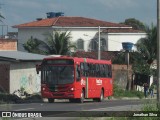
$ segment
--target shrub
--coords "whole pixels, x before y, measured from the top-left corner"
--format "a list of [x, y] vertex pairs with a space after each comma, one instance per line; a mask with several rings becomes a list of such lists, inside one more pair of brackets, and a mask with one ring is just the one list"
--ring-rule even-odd
[[144, 94], [143, 96], [143, 92], [137, 91], [128, 91], [123, 89], [117, 86], [119, 85], [115, 84], [114, 85], [113, 89], [114, 91], [114, 97], [118, 98], [123, 97], [139, 97], [140, 99], [143, 98]]

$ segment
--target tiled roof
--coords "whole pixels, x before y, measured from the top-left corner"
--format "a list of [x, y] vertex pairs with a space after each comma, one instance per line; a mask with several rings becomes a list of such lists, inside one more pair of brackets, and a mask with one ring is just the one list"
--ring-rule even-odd
[[107, 29], [103, 30], [104, 34], [105, 32], [110, 33], [145, 33], [145, 32], [140, 30], [130, 29], [124, 28], [126, 29]]
[[37, 21], [35, 21], [27, 23], [16, 25], [12, 27], [18, 28], [25, 27], [46, 27], [53, 26], [55, 22], [56, 22], [58, 18], [49, 18], [51, 19], [47, 18], [49, 19], [44, 19]]
[[49, 18], [40, 20], [27, 23], [16, 25], [12, 27], [18, 28], [27, 27], [50, 27], [54, 26], [69, 27], [96, 27], [100, 26], [103, 27], [131, 27], [126, 25], [116, 23], [108, 22], [94, 19], [81, 17], [73, 17], [59, 16], [61, 17]]

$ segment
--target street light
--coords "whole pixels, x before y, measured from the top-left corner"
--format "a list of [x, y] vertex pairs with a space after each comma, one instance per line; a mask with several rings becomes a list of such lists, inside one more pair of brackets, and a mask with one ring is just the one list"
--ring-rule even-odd
[[127, 90], [130, 90], [131, 85], [131, 81], [129, 79], [129, 53], [132, 49], [133, 45], [133, 43], [129, 42], [122, 42], [122, 46], [125, 51], [126, 51], [127, 59]]
[[100, 25], [98, 28], [98, 60], [102, 59], [101, 58], [101, 54], [100, 43]]

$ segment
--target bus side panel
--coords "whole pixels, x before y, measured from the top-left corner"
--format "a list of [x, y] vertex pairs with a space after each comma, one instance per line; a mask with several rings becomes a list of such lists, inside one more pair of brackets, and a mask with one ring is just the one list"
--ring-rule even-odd
[[105, 97], [111, 96], [113, 93], [112, 89], [113, 91], [113, 87], [112, 83], [113, 83], [111, 78], [107, 78], [105, 81], [107, 82], [104, 84], [105, 93]]
[[85, 89], [85, 85], [86, 81], [85, 78], [81, 78], [79, 81], [75, 81], [74, 85], [75, 83], [75, 93], [74, 91], [75, 95], [74, 93], [74, 98], [80, 98], [81, 97], [81, 93], [83, 88]]
[[98, 97], [99, 89], [97, 85], [96, 84], [96, 78], [90, 77], [88, 80], [88, 98], [94, 98]]

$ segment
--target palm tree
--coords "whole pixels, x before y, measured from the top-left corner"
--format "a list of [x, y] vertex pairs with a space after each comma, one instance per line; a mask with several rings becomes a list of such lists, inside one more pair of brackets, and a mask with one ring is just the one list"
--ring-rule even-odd
[[143, 74], [149, 75], [153, 74], [153, 70], [150, 69], [150, 67], [154, 60], [156, 60], [157, 50], [157, 27], [152, 25], [151, 26], [151, 27], [146, 26], [146, 32], [147, 34], [145, 38], [142, 38], [138, 40], [136, 44], [137, 49], [136, 53], [135, 51], [132, 57], [134, 59], [133, 62], [134, 60], [133, 67], [133, 71], [136, 72]]
[[156, 59], [157, 51], [157, 46], [156, 48], [157, 44], [157, 27], [152, 25], [151, 28], [147, 26], [146, 25], [146, 30], [147, 36], [144, 38], [140, 38], [142, 39], [138, 40], [136, 44], [137, 50], [147, 62], [149, 64], [154, 63], [152, 62]]
[[70, 32], [61, 32], [55, 31], [53, 34], [49, 33], [44, 34], [46, 37], [45, 41], [43, 41], [36, 39], [36, 40], [34, 39], [35, 42], [31, 42], [36, 44], [33, 45], [32, 43], [32, 45], [27, 43], [25, 44], [27, 44], [27, 48], [26, 49], [24, 45], [24, 47], [28, 52], [33, 51], [34, 51], [34, 49], [38, 50], [39, 53], [39, 50], [41, 54], [48, 54], [46, 55], [52, 54], [65, 55], [69, 55], [70, 53], [70, 48], [72, 47], [76, 48], [75, 47], [74, 45], [71, 45], [70, 40], [71, 36], [70, 38]]

